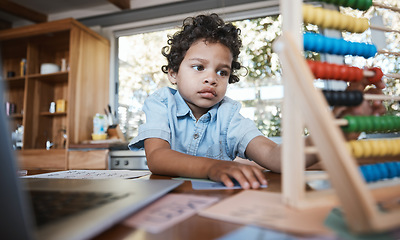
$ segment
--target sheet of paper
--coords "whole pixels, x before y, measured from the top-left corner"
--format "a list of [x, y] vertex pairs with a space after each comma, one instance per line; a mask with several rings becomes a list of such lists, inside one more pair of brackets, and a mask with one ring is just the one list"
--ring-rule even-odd
[[190, 181], [194, 181], [209, 182], [214, 182], [208, 179], [196, 178], [180, 177], [174, 177], [176, 178], [171, 178], [177, 180]]
[[332, 207], [317, 208], [302, 210], [291, 209], [282, 203], [282, 197], [280, 193], [276, 193], [259, 190], [245, 190], [239, 193], [221, 201], [214, 205], [198, 213], [203, 216], [241, 224], [249, 224], [264, 227], [296, 234], [333, 234], [323, 224], [324, 221]]
[[140, 228], [152, 233], [158, 233], [192, 216], [202, 209], [218, 201], [218, 197], [201, 196], [186, 194], [178, 194], [170, 193], [155, 202], [124, 221], [124, 224], [128, 226]]
[[272, 230], [271, 229], [248, 225], [217, 239], [218, 240], [244, 240], [242, 239], [251, 240], [269, 240], [273, 239], [296, 240], [337, 240], [337, 238], [333, 236], [323, 236], [319, 235], [313, 236], [297, 236], [293, 235], [283, 232]]
[[118, 178], [122, 178], [127, 179], [136, 178], [144, 176], [151, 174], [151, 171], [142, 170], [138, 171], [124, 170], [69, 170], [67, 171], [61, 171], [49, 173], [33, 175], [23, 176], [25, 178], [41, 178], [76, 179], [101, 179]]
[[[234, 185], [233, 187], [227, 187], [221, 182], [207, 181], [209, 182], [203, 181], [192, 181], [192, 188], [196, 190], [214, 190], [233, 189], [243, 189], [237, 181], [233, 181]], [[261, 185], [261, 188], [265, 188], [268, 186], [266, 185]]]
[[[181, 177], [173, 178], [173, 179], [180, 180], [191, 181], [192, 185], [192, 188], [196, 190], [214, 190], [233, 189], [242, 189], [242, 188], [236, 180], [233, 180], [234, 186], [229, 188], [225, 186], [222, 182], [217, 182], [207, 179], [189, 178]], [[268, 186], [266, 185], [261, 185], [261, 188], [265, 188]]]

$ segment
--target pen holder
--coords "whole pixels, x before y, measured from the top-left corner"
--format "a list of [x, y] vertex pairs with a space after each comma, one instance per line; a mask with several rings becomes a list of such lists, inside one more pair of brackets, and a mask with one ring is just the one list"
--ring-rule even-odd
[[109, 137], [109, 139], [120, 139], [121, 141], [125, 141], [125, 138], [119, 126], [120, 125], [110, 125], [107, 130], [107, 133]]

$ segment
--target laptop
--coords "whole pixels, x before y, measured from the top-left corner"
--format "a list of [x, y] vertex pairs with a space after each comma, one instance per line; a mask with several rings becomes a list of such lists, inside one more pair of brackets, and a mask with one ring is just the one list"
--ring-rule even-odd
[[[18, 168], [16, 158], [11, 146], [11, 137], [4, 109], [2, 85], [0, 80], [0, 187], [1, 194], [0, 201], [0, 235], [2, 239], [88, 239], [95, 236], [180, 185], [183, 181], [171, 180], [151, 180], [107, 179], [100, 180], [68, 179], [51, 179], [27, 178], [22, 179], [17, 176]], [[47, 196], [53, 197], [46, 203], [36, 203], [37, 199], [47, 198]], [[80, 199], [85, 203], [83, 209], [75, 206]], [[51, 206], [56, 208], [51, 210], [49, 215], [48, 211]], [[60, 194], [65, 200], [60, 200]], [[42, 215], [41, 211], [48, 212]]]

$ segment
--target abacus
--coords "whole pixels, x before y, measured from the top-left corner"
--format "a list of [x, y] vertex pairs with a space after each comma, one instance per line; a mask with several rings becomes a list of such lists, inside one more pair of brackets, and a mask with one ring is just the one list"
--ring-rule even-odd
[[[371, 184], [382, 179], [393, 179], [400, 175], [400, 162], [392, 162], [358, 166], [358, 157], [400, 156], [400, 139], [395, 139], [346, 141], [342, 131], [369, 132], [384, 132], [399, 131], [400, 123], [397, 117], [349, 116], [336, 120], [328, 105], [357, 105], [365, 99], [400, 99], [393, 96], [368, 96], [360, 92], [345, 92], [321, 91], [315, 88], [313, 83], [316, 77], [327, 79], [337, 79], [345, 81], [358, 81], [365, 77], [372, 83], [381, 79], [384, 74], [379, 68], [362, 69], [325, 63], [318, 63], [304, 59], [301, 51], [306, 50], [339, 55], [356, 55], [368, 58], [380, 53], [373, 44], [347, 42], [341, 39], [335, 39], [312, 33], [301, 34], [301, 25], [303, 21], [347, 31], [360, 32], [370, 27], [367, 20], [352, 20], [338, 13], [331, 12], [327, 14], [320, 9], [312, 13], [313, 7], [306, 5], [304, 9], [301, 0], [280, 0], [280, 7], [283, 21], [282, 34], [273, 46], [279, 56], [283, 71], [284, 95], [282, 121], [283, 134], [282, 157], [282, 188], [283, 202], [289, 206], [300, 209], [322, 206], [336, 206], [339, 202], [349, 227], [355, 232], [360, 233], [386, 231], [400, 226], [400, 209], [392, 209], [380, 210], [376, 201], [400, 198], [400, 185], [398, 180], [387, 184], [380, 184], [371, 189]], [[327, 174], [321, 177], [328, 177], [334, 190], [306, 192], [305, 181], [312, 179], [305, 175], [305, 154], [317, 154]], [[336, 4], [340, 2], [343, 6], [366, 10], [373, 5], [371, 0], [345, 1], [326, 0], [325, 2]], [[314, 146], [305, 146], [303, 136], [305, 126], [310, 133]], [[388, 7], [388, 9], [398, 11], [398, 9]]]

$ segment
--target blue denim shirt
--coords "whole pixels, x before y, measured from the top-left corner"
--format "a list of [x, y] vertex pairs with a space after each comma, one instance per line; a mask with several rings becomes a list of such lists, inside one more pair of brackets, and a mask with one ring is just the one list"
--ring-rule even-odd
[[197, 121], [190, 109], [179, 93], [174, 89], [165, 87], [158, 90], [147, 98], [143, 107], [146, 117], [146, 123], [140, 126], [138, 135], [129, 144], [129, 149], [143, 148], [144, 140], [148, 138], [159, 138], [168, 142], [173, 150], [192, 155], [224, 160], [232, 160], [237, 156], [242, 158], [246, 158], [245, 151], [248, 144], [253, 138], [262, 134], [257, 128], [252, 120], [243, 117], [239, 112], [241, 107], [240, 103], [225, 96], [222, 101], [214, 106]]

